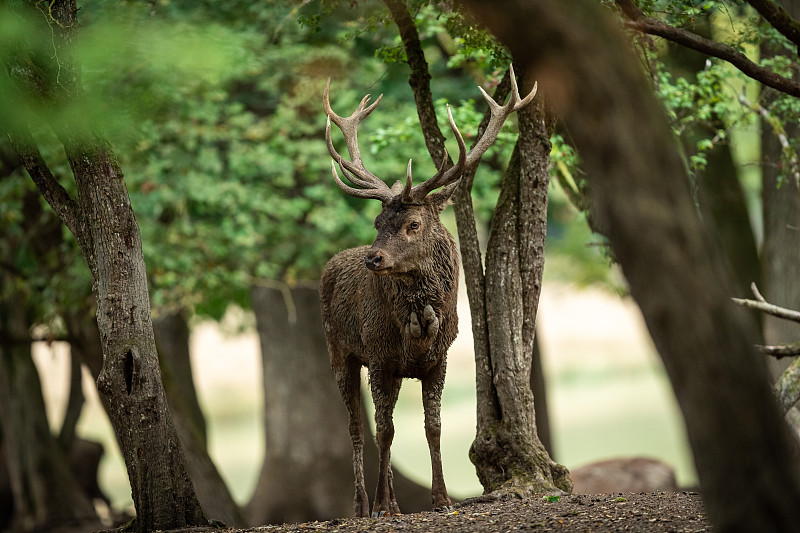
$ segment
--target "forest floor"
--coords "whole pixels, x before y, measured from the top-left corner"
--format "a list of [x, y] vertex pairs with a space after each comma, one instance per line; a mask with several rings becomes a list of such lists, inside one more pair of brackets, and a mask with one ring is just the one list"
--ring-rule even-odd
[[[565, 533], [604, 532], [683, 533], [712, 531], [699, 493], [692, 492], [655, 492], [651, 493], [624, 493], [589, 495], [574, 495], [530, 500], [514, 499], [487, 501], [469, 500], [456, 506], [451, 513], [425, 512], [392, 516], [377, 519], [365, 518], [336, 519], [327, 521], [265, 526], [242, 530], [222, 530], [241, 533], [361, 533], [367, 531], [381, 533], [502, 533], [514, 531], [555, 532]], [[181, 531], [195, 533], [221, 531], [201, 528]]]

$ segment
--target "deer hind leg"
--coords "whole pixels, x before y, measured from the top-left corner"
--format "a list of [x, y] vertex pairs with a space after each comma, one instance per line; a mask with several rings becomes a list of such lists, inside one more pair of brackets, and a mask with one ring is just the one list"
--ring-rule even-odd
[[441, 361], [422, 381], [422, 389], [426, 437], [428, 442], [431, 459], [432, 475], [432, 501], [434, 509], [448, 511], [452, 509], [452, 504], [447, 492], [443, 474], [442, 461], [440, 448], [441, 426], [441, 397], [443, 389], [445, 370], [445, 362]]
[[388, 514], [399, 513], [399, 508], [395, 499], [391, 473], [390, 456], [390, 451], [394, 433], [392, 415], [398, 396], [401, 383], [401, 378], [389, 376], [382, 372], [376, 372], [371, 369], [370, 374], [370, 381], [375, 409], [376, 437], [379, 461], [378, 480], [372, 512], [372, 517], [379, 517]]
[[364, 438], [361, 417], [361, 392], [360, 388], [361, 368], [360, 362], [355, 357], [348, 357], [341, 366], [334, 366], [335, 375], [341, 394], [349, 415], [349, 432], [353, 449], [353, 463], [355, 491], [353, 507], [355, 517], [369, 517], [369, 502], [365, 487], [363, 461]]

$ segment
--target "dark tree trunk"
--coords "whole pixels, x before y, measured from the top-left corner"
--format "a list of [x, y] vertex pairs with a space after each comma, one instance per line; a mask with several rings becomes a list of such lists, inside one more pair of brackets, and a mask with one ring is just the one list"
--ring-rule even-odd
[[541, 74], [540, 85], [560, 87], [559, 112], [572, 134], [592, 182], [595, 208], [646, 321], [664, 363], [683, 413], [705, 500], [716, 531], [800, 531], [795, 512], [800, 504], [800, 476], [791, 455], [792, 443], [766, 382], [766, 368], [752, 346], [756, 334], [742, 314], [729, 300], [730, 289], [709, 255], [709, 246], [688, 190], [685, 171], [663, 114], [619, 29], [595, 2], [587, 0], [569, 2], [504, 0], [489, 5], [471, 0], [467, 4], [527, 66], [526, 72]]
[[[79, 525], [90, 528], [100, 525], [89, 497], [82, 489], [69, 467], [66, 452], [50, 432], [38, 373], [31, 356], [30, 329], [27, 313], [26, 297], [19, 291], [14, 298], [9, 292], [8, 297], [0, 301], [0, 426], [2, 430], [2, 447], [5, 457], [14, 504], [14, 517], [13, 528], [24, 531], [68, 525]], [[1, 277], [0, 283], [7, 292], [12, 290]]]
[[193, 427], [199, 444], [203, 448], [207, 448], [207, 433], [206, 422], [199, 403], [192, 373], [190, 346], [190, 329], [186, 318], [182, 312], [160, 314], [153, 322], [155, 340], [158, 349], [163, 381], [171, 406], [173, 401], [181, 404], [181, 410], [188, 424]]
[[161, 372], [171, 414], [186, 457], [187, 467], [204, 514], [210, 519], [232, 526], [243, 527], [247, 525], [240, 510], [208, 452], [205, 420], [199, 405], [192, 375], [189, 346], [190, 330], [185, 317], [180, 312], [163, 316], [154, 321], [155, 340], [158, 347]]
[[329, 364], [316, 287], [253, 287], [251, 295], [262, 352], [264, 397], [265, 457], [257, 487], [247, 508], [248, 519], [255, 524], [310, 521], [346, 516], [352, 513], [352, 464], [347, 419]]
[[[765, 299], [773, 304], [792, 309], [800, 309], [800, 278], [796, 273], [800, 258], [800, 191], [794, 180], [788, 178], [779, 184], [779, 176], [787, 177], [789, 173], [785, 170], [780, 142], [768, 120], [762, 120], [761, 126], [762, 160], [762, 194], [764, 229], [764, 239], [761, 253], [763, 283], [760, 288]], [[770, 368], [777, 379], [776, 388], [784, 413], [793, 407], [800, 392], [800, 358], [770, 361]], [[800, 324], [763, 315], [764, 342], [770, 345], [787, 344], [800, 340]], [[795, 18], [800, 17], [800, 0], [784, 0], [781, 4]], [[788, 138], [797, 138], [800, 134], [800, 123], [785, 123], [785, 132]], [[793, 420], [796, 429], [800, 431], [800, 416], [795, 408]], [[762, 57], [774, 56], [774, 51], [762, 46]]]
[[550, 428], [548, 404], [547, 403], [547, 391], [546, 382], [544, 378], [539, 339], [538, 335], [534, 337], [533, 356], [531, 367], [530, 384], [534, 399], [536, 431], [540, 441], [550, 456], [553, 457], [554, 453]]
[[[76, 113], [56, 113], [54, 109], [52, 126], [63, 146], [77, 186], [77, 199], [73, 200], [48, 169], [25, 126], [12, 123], [8, 131], [11, 142], [43, 196], [75, 236], [92, 274], [94, 294], [97, 300], [97, 319], [103, 350], [103, 363], [98, 380], [98, 389], [108, 400], [106, 405], [124, 457], [137, 513], [136, 528], [140, 532], [206, 524], [195, 494], [168, 409], [162, 385], [153, 333], [140, 233], [132, 209], [122, 173], [111, 150]], [[78, 26], [75, 0], [55, 0], [43, 12], [34, 7], [30, 10], [48, 29], [49, 41], [55, 49], [53, 57], [46, 58], [28, 51], [21, 42], [7, 70], [17, 88], [29, 97], [38, 97], [42, 104], [61, 110], [86, 103], [72, 46]], [[58, 81], [48, 77], [50, 72], [58, 72]], [[58, 60], [57, 65], [43, 63]]]
[[[754, 233], [752, 228], [745, 195], [733, 157], [730, 142], [720, 141], [705, 153], [707, 162], [704, 168], [697, 171], [695, 185], [701, 217], [711, 235], [718, 254], [726, 259], [735, 283], [735, 290], [732, 296], [747, 298], [752, 296], [751, 283], [759, 284], [761, 277], [758, 250]], [[699, 52], [671, 43], [666, 61], [677, 75], [694, 80], [705, 67], [707, 57]], [[715, 134], [716, 130], [724, 128], [722, 120], [716, 113], [712, 113], [705, 122], [691, 126], [682, 134], [684, 149], [688, 154], [697, 154], [697, 141]], [[711, 38], [711, 16], [700, 16], [691, 23], [691, 32]], [[760, 318], [756, 312], [750, 312], [757, 322]]]

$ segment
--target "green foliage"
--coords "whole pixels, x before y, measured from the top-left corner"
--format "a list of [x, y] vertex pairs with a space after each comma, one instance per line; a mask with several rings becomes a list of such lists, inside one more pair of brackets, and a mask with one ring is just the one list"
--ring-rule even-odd
[[[340, 249], [373, 241], [372, 221], [380, 204], [348, 197], [334, 185], [325, 144], [321, 92], [330, 76], [332, 105], [339, 114], [349, 115], [367, 91], [387, 95], [359, 133], [366, 166], [389, 183], [404, 178], [407, 160], [414, 157], [414, 176], [419, 182], [437, 171], [425, 149], [394, 26], [380, 1], [364, 1], [353, 10], [349, 1], [270, 2], [162, 0], [148, 3], [88, 0], [82, 4], [80, 38], [76, 41], [86, 99], [70, 111], [112, 142], [123, 170], [142, 235], [154, 312], [180, 308], [219, 317], [230, 303], [248, 306], [249, 287], [264, 280], [317, 278], [325, 261]], [[411, 3], [431, 67], [441, 129], [447, 134], [450, 153], [458, 152], [446, 121], [445, 104], [450, 101], [457, 124], [469, 144], [487, 105], [476, 97], [475, 82], [490, 86], [508, 65], [507, 53], [459, 11], [442, 12], [424, 0]], [[0, 98], [0, 115], [32, 124], [38, 143], [51, 168], [73, 197], [75, 188], [59, 142], [45, 123], [58, 123], [60, 110], [5, 104], [19, 99]], [[39, 13], [18, 11], [0, 21], [0, 61], [17, 60], [10, 51], [22, 41], [28, 57], [52, 59], [50, 28]], [[517, 137], [511, 120], [479, 169], [473, 193], [479, 224], [487, 228], [498, 193], [497, 183]], [[63, 282], [51, 290], [85, 295], [89, 278], [72, 239], [65, 231], [63, 264], [77, 265], [64, 270]], [[19, 200], [29, 180], [5, 180], [1, 195], [4, 236], [21, 231]], [[560, 140], [554, 149], [554, 162], [576, 175], [577, 157]], [[565, 201], [554, 201], [553, 236], [574, 234], [556, 227], [569, 224]], [[347, 151], [336, 127], [332, 136], [339, 152]], [[0, 75], [0, 90], [5, 96], [15, 89]]]
[[[677, 138], [682, 139], [688, 167], [692, 174], [704, 170], [707, 163], [707, 153], [719, 144], [730, 142], [740, 132], [756, 129], [759, 119], [764, 119], [779, 136], [784, 131], [783, 124], [795, 120], [800, 110], [800, 100], [762, 87], [726, 62], [715, 58], [707, 59], [703, 67], [687, 73], [669, 61], [672, 47], [654, 49], [646, 46], [641, 46], [648, 69], [652, 75], [656, 92], [664, 104]], [[764, 67], [789, 78], [797, 72], [796, 47], [766, 22], [742, 0], [731, 1], [656, 0], [638, 3], [649, 14], [675, 26], [682, 27], [726, 44], [746, 55]], [[788, 170], [800, 144], [797, 139], [789, 139], [789, 146], [785, 149], [782, 167]], [[773, 55], [761, 57], [762, 50], [771, 50]], [[704, 132], [698, 139], [697, 132]]]

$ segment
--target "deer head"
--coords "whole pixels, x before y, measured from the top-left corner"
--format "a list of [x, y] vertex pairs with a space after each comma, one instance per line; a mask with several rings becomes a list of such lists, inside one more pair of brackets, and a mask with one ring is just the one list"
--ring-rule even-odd
[[[352, 115], [345, 117], [338, 116], [331, 108], [329, 98], [330, 78], [323, 93], [323, 107], [327, 116], [326, 141], [332, 160], [331, 164], [334, 180], [345, 193], [354, 197], [380, 200], [384, 207], [374, 222], [379, 235], [365, 258], [365, 265], [376, 274], [398, 274], [416, 270], [429, 254], [427, 249], [433, 242], [431, 238], [446, 232], [439, 219], [439, 213], [446, 206], [462, 175], [476, 166], [485, 152], [495, 141], [506, 118], [529, 103], [536, 94], [537, 86], [524, 98], [520, 97], [512, 66], [510, 67], [511, 97], [505, 105], [499, 105], [483, 88], [478, 87], [489, 105], [491, 117], [484, 133], [472, 149], [467, 152], [463, 137], [455, 124], [449, 104], [447, 108], [448, 120], [459, 147], [459, 155], [455, 164], [447, 169], [448, 157], [446, 150], [437, 174], [417, 185], [412, 184], [412, 159], [408, 162], [405, 186], [398, 179], [392, 187], [366, 169], [360, 154], [357, 136], [358, 125], [371, 114], [380, 102], [382, 95], [371, 105], [369, 93], [364, 97]], [[331, 138], [331, 121], [338, 126], [345, 139], [350, 159], [345, 159], [336, 151]], [[343, 182], [336, 169], [337, 164], [343, 174], [354, 187]]]

